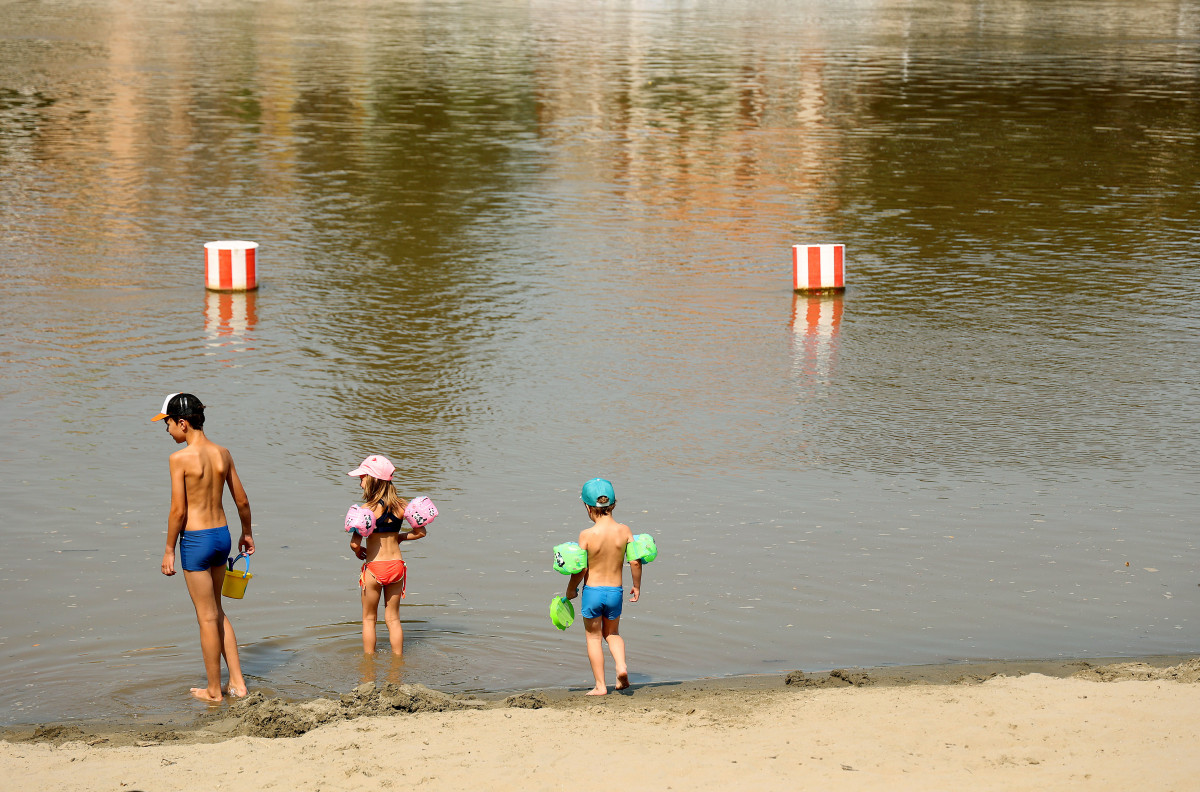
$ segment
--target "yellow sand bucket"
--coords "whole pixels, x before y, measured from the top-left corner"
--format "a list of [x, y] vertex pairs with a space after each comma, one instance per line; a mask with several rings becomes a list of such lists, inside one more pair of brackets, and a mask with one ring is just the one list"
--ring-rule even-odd
[[[247, 554], [243, 553], [227, 561], [227, 568], [222, 587], [222, 594], [226, 597], [243, 599], [248, 582], [253, 576], [248, 572], [249, 560]], [[246, 558], [246, 570], [241, 570], [232, 569], [235, 563], [242, 558]]]

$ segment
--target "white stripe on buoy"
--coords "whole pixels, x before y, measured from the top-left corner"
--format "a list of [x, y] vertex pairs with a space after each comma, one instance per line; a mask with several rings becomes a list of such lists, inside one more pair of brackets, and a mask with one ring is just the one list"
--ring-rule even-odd
[[845, 245], [841, 244], [821, 244], [817, 245], [793, 245], [793, 274], [794, 290], [800, 292], [829, 291], [839, 291], [845, 289], [844, 256]]
[[256, 250], [259, 243], [244, 241], [217, 241], [205, 243], [206, 265], [206, 288], [210, 290], [228, 292], [253, 290], [258, 288], [259, 282]]

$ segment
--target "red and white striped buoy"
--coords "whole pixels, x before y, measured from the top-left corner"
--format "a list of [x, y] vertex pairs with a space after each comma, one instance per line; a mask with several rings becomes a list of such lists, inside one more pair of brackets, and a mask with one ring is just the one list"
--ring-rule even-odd
[[258, 243], [245, 241], [216, 241], [205, 243], [206, 263], [206, 288], [215, 291], [231, 292], [250, 291], [258, 288], [259, 282], [256, 255]]
[[844, 244], [822, 244], [820, 245], [793, 245], [793, 262], [794, 290], [798, 292], [830, 292], [845, 290], [844, 261]]

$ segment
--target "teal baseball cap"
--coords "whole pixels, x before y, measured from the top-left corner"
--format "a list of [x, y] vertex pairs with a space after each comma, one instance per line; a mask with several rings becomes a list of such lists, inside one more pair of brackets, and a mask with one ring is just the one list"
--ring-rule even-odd
[[[583, 485], [581, 497], [585, 504], [592, 507], [603, 506], [610, 506], [616, 503], [615, 491], [612, 485], [608, 480], [600, 478], [594, 478]], [[604, 504], [597, 504], [600, 497], [605, 497], [609, 500]]]

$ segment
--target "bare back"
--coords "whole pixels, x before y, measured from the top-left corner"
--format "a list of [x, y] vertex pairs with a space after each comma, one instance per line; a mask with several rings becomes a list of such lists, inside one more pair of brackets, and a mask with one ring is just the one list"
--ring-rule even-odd
[[209, 529], [229, 525], [223, 507], [223, 490], [227, 483], [236, 496], [240, 483], [234, 488], [233, 480], [236, 476], [231, 456], [228, 450], [206, 439], [200, 442], [194, 442], [170, 456], [173, 509], [178, 507], [177, 498], [182, 497], [186, 508], [186, 516], [183, 527], [185, 531]]
[[593, 526], [581, 532], [579, 539], [580, 546], [587, 552], [588, 560], [587, 586], [622, 586], [626, 546], [632, 539], [631, 529], [626, 525], [616, 522], [610, 515], [603, 515], [597, 518]]
[[[367, 553], [365, 560], [369, 562], [378, 561], [403, 560], [400, 545], [399, 532], [373, 532], [366, 540]], [[382, 504], [375, 504], [372, 510], [375, 515], [377, 522], [383, 515], [385, 510]], [[393, 512], [392, 518], [396, 520], [402, 519], [402, 514], [398, 516]]]

